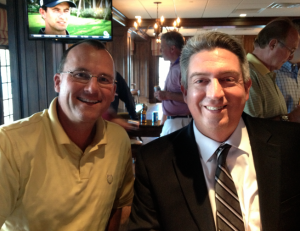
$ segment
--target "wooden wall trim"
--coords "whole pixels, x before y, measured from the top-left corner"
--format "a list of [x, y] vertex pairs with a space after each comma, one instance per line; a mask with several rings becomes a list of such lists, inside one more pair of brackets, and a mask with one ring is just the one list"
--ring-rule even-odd
[[14, 120], [20, 119], [29, 116], [46, 108], [48, 108], [53, 98], [57, 95], [54, 89], [53, 77], [56, 71], [63, 52], [65, 49], [64, 43], [50, 40], [46, 41], [42, 40], [28, 40], [27, 21], [27, 16], [25, 10], [26, 1], [12, 0], [7, 1], [8, 25], [8, 31], [10, 58], [13, 100]]
[[6, 9], [7, 7], [7, 6], [1, 3], [0, 4], [0, 8]]
[[[245, 18], [235, 17], [233, 18], [182, 18], [181, 21], [180, 25], [181, 27], [190, 28], [196, 28], [210, 26], [226, 26], [247, 27], [256, 27], [265, 25], [272, 20], [276, 18], [277, 17], [251, 17]], [[147, 28], [149, 24], [150, 25], [154, 25], [156, 19], [143, 19], [142, 21], [141, 28]], [[129, 27], [133, 27], [135, 20], [136, 19], [128, 19], [126, 25]], [[164, 25], [172, 25], [174, 19], [165, 19]], [[299, 17], [288, 17], [291, 19], [297, 18]]]

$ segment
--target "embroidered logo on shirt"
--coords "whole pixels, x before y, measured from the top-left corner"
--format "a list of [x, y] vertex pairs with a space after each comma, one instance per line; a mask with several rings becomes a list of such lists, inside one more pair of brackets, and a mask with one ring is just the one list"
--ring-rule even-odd
[[113, 181], [113, 177], [110, 173], [110, 176], [108, 173], [107, 177], [107, 181], [110, 185]]

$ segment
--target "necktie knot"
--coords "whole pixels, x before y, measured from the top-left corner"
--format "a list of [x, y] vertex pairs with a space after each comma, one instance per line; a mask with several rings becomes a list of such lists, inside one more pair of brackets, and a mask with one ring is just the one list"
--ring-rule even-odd
[[224, 167], [225, 165], [226, 167], [226, 160], [229, 150], [231, 147], [231, 145], [224, 143], [226, 144], [221, 144], [216, 151], [217, 161], [218, 165], [220, 165]]

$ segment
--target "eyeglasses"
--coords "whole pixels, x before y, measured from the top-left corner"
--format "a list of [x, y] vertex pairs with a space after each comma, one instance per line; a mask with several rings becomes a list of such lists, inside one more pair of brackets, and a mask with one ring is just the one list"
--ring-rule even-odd
[[283, 43], [283, 42], [279, 40], [278, 42], [284, 46], [288, 51], [289, 49], [290, 55], [291, 57], [294, 53], [296, 49], [292, 49], [285, 45], [285, 43]]
[[79, 83], [87, 84], [90, 80], [92, 77], [96, 77], [99, 84], [103, 86], [108, 86], [115, 83], [116, 82], [114, 79], [104, 75], [103, 74], [98, 76], [92, 74], [86, 71], [80, 70], [76, 71], [71, 71], [61, 72], [61, 74], [66, 73], [66, 74], [70, 74], [73, 77], [74, 81], [81, 82]]

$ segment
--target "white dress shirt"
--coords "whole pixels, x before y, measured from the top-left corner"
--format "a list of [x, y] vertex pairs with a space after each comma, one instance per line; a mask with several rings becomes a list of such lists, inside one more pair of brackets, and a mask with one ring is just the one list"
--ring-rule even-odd
[[[235, 184], [240, 202], [246, 231], [254, 231], [261, 230], [261, 226], [259, 208], [258, 188], [251, 147], [247, 130], [243, 120], [241, 118], [237, 127], [234, 132], [225, 143], [232, 145], [227, 156], [227, 165]], [[215, 190], [215, 175], [217, 159], [214, 153], [221, 143], [213, 140], [205, 136], [199, 132], [194, 123], [194, 133], [200, 156], [200, 159], [202, 164], [208, 190], [210, 201], [215, 222], [216, 225], [216, 213]]]

